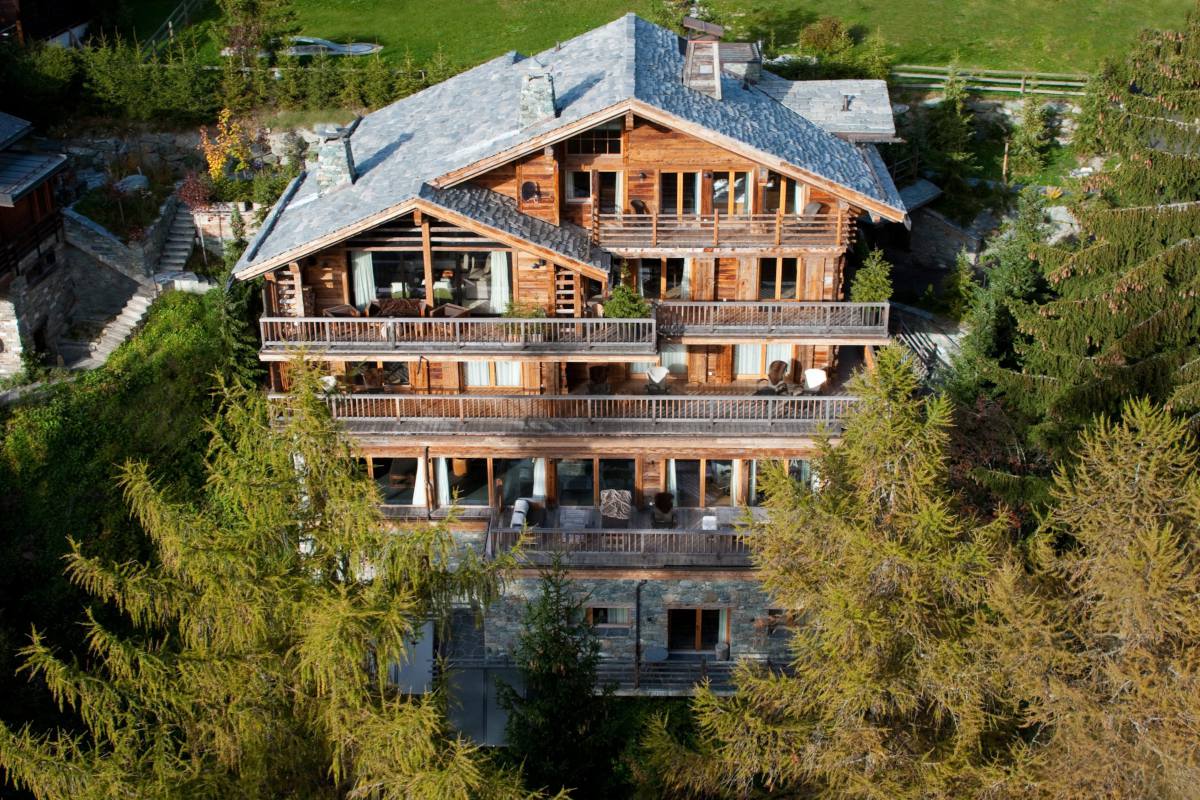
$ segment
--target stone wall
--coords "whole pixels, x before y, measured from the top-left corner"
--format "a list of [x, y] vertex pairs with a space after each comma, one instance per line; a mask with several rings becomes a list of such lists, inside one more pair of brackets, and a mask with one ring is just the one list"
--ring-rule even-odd
[[[759, 582], [748, 571], [746, 578], [713, 577], [697, 572], [690, 575], [684, 572], [679, 578], [646, 580], [641, 592], [641, 637], [643, 650], [649, 646], [667, 647], [667, 609], [673, 607], [725, 608], [729, 616], [730, 657], [786, 659], [786, 635], [768, 635], [765, 623], [769, 601]], [[522, 624], [527, 603], [539, 593], [539, 580], [535, 577], [521, 577], [508, 581], [502, 597], [485, 613], [484, 640], [487, 657], [493, 658], [511, 655], [522, 632]], [[573, 584], [588, 606], [634, 607], [638, 579], [586, 578], [576, 574]], [[632, 625], [628, 630], [615, 631], [601, 638], [602, 656], [632, 661], [634, 657], [636, 628]]]
[[107, 267], [92, 256], [70, 245], [66, 250], [66, 262], [73, 284], [77, 289], [72, 320], [105, 320], [118, 314], [137, 290], [140, 284], [121, 272]]
[[40, 256], [35, 252], [29, 254], [18, 264], [18, 273], [6, 289], [0, 292], [0, 377], [18, 373], [22, 367], [21, 353], [37, 343], [43, 344], [47, 352], [53, 355], [58, 338], [66, 331], [68, 317], [73, 311], [74, 295], [70, 271], [66, 263], [65, 249], [61, 241], [54, 245], [54, 265], [31, 282], [27, 273], [33, 268]]
[[209, 207], [191, 210], [194, 225], [201, 236], [205, 248], [210, 252], [223, 256], [225, 243], [233, 240], [232, 225], [232, 216], [234, 205], [238, 206], [245, 228], [245, 237], [248, 242], [260, 227], [257, 217], [261, 205], [254, 203], [213, 203]]
[[965, 250], [971, 263], [976, 265], [985, 245], [986, 225], [974, 225], [969, 229], [961, 227], [940, 213], [928, 207], [924, 207], [911, 212], [910, 251], [914, 258], [925, 266], [944, 269], [952, 268], [959, 252]]
[[154, 223], [147, 229], [145, 238], [137, 242], [125, 243], [101, 225], [75, 211], [71, 206], [63, 210], [64, 225], [68, 243], [110, 267], [119, 271], [131, 279], [146, 285], [150, 285], [179, 202], [175, 195], [171, 195], [164, 202]]

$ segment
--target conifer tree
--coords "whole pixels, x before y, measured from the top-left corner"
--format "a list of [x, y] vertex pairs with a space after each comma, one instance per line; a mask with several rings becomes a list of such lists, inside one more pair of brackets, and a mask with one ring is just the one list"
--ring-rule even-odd
[[518, 776], [495, 768], [471, 745], [448, 731], [439, 695], [403, 696], [388, 684], [388, 666], [405, 659], [406, 645], [427, 619], [441, 619], [454, 600], [483, 604], [495, 596], [502, 562], [485, 562], [470, 553], [456, 553], [444, 525], [401, 533], [388, 529], [378, 510], [377, 489], [361, 472], [321, 399], [317, 377], [297, 362], [292, 369], [297, 388], [281, 407], [271, 407], [255, 390], [226, 387], [221, 414], [212, 422], [207, 484], [201, 496], [185, 497], [152, 481], [146, 464], [128, 463], [121, 478], [131, 511], [154, 542], [154, 562], [110, 564], [73, 550], [67, 568], [76, 584], [129, 618], [132, 634], [119, 633], [90, 610], [84, 622], [93, 653], [87, 665], [62, 661], [35, 630], [25, 652], [25, 671], [45, 683], [61, 706], [75, 710], [84, 725], [82, 733], [0, 729], [0, 764], [10, 781], [47, 800], [86, 800], [117, 797], [166, 798], [353, 797], [388, 798], [522, 797]]
[[755, 792], [822, 798], [918, 798], [971, 796], [985, 786], [1001, 788], [1022, 774], [1025, 757], [1013, 734], [1021, 716], [1007, 694], [1007, 677], [993, 666], [990, 642], [980, 633], [992, 580], [1008, 561], [1005, 520], [981, 521], [964, 512], [946, 487], [946, 449], [950, 405], [942, 396], [921, 400], [909, 352], [898, 346], [880, 351], [874, 372], [858, 376], [853, 390], [860, 398], [836, 447], [825, 444], [813, 470], [820, 478], [815, 491], [790, 480], [782, 469], [771, 470], [767, 482], [769, 521], [756, 527], [751, 540], [766, 592], [794, 617], [790, 671], [770, 675], [743, 663], [736, 672], [736, 696], [724, 700], [702, 688], [692, 705], [699, 737], [694, 750], [672, 739], [660, 718], [646, 735], [655, 772], [675, 791], [744, 798]]
[[891, 264], [885, 259], [881, 249], [872, 249], [855, 273], [851, 286], [850, 294], [852, 302], [886, 302], [892, 299], [893, 289], [891, 277]]
[[1200, 718], [1200, 565], [1200, 451], [1184, 422], [1142, 400], [1126, 406], [1118, 423], [1104, 417], [1082, 435], [1072, 465], [1059, 469], [1054, 480], [1052, 509], [1029, 547], [1034, 556], [1032, 574], [1005, 573], [993, 595], [996, 649], [1005, 670], [1018, 678], [1013, 688], [1028, 700], [1028, 731], [1036, 752], [1025, 797], [1059, 799], [1097, 796], [1119, 800], [1195, 798], [1200, 774], [1197, 723]]
[[1013, 175], [1019, 179], [1029, 179], [1038, 175], [1046, 164], [1046, 149], [1050, 140], [1046, 108], [1040, 100], [1031, 95], [1024, 100], [1019, 122], [1011, 140], [1009, 154]]
[[597, 669], [600, 647], [594, 630], [586, 617], [582, 599], [576, 592], [560, 562], [555, 562], [541, 574], [538, 595], [528, 606], [515, 658], [523, 681], [523, 692], [501, 683], [500, 704], [509, 714], [505, 735], [512, 755], [522, 761], [529, 786], [568, 789], [574, 798], [609, 798], [614, 790], [612, 763], [621, 746], [609, 707], [607, 690], [597, 696]]

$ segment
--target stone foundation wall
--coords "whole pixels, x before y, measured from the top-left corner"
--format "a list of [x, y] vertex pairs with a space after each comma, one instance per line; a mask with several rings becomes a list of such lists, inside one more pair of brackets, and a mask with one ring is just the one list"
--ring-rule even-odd
[[72, 319], [104, 319], [117, 315], [138, 289], [140, 284], [122, 273], [107, 267], [93, 256], [69, 244], [66, 248], [66, 263], [73, 283], [77, 287], [75, 308], [72, 314]]
[[[54, 247], [54, 265], [31, 283], [27, 274], [17, 274], [6, 290], [0, 292], [0, 377], [18, 373], [22, 367], [22, 353], [27, 349], [32, 349], [39, 340], [44, 346], [46, 354], [53, 355], [57, 341], [66, 330], [68, 317], [73, 311], [74, 299], [73, 282], [66, 261], [64, 245], [59, 241]], [[26, 256], [18, 266], [18, 273], [28, 273], [40, 256], [35, 252]]]
[[960, 251], [965, 250], [971, 263], [976, 265], [984, 246], [984, 238], [963, 228], [936, 211], [928, 208], [920, 208], [911, 213], [910, 249], [915, 259], [926, 266], [947, 269], [953, 268]]
[[[712, 578], [697, 573], [691, 576], [684, 574], [677, 579], [648, 579], [641, 590], [641, 638], [643, 651], [649, 646], [667, 647], [667, 610], [671, 607], [724, 608], [728, 615], [730, 657], [786, 659], [786, 635], [768, 635], [765, 622], [770, 603], [759, 582], [747, 574], [746, 579]], [[487, 611], [484, 621], [484, 642], [488, 658], [511, 655], [521, 634], [526, 605], [539, 593], [539, 580], [535, 577], [521, 577], [509, 581], [501, 598]], [[587, 605], [635, 608], [637, 579], [582, 578], [575, 576], [574, 586]], [[635, 625], [626, 630], [607, 630], [601, 637], [602, 656], [633, 661], [635, 648]]]
[[69, 207], [63, 210], [64, 226], [68, 243], [139, 283], [150, 284], [179, 202], [175, 195], [171, 195], [164, 202], [154, 223], [147, 229], [145, 238], [139, 242], [125, 243], [102, 226]]

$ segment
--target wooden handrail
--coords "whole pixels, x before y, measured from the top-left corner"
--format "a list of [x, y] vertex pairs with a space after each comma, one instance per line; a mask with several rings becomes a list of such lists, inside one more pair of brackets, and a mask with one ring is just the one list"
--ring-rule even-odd
[[512, 529], [494, 531], [496, 550], [513, 549], [520, 540], [528, 551], [625, 555], [632, 554], [719, 554], [744, 555], [750, 552], [747, 534], [741, 531], [708, 531], [689, 529], [590, 529], [536, 528], [523, 531]]
[[656, 316], [660, 333], [670, 336], [702, 332], [729, 333], [730, 329], [741, 328], [754, 335], [782, 332], [887, 337], [890, 303], [862, 303], [831, 301], [662, 301], [656, 304]]
[[756, 245], [765, 247], [789, 245], [819, 247], [843, 246], [848, 244], [853, 226], [852, 221], [845, 212], [805, 215], [792, 215], [778, 211], [764, 214], [725, 214], [718, 212], [707, 214], [598, 214], [593, 219], [598, 241], [602, 246], [619, 247], [702, 247], [726, 245]]

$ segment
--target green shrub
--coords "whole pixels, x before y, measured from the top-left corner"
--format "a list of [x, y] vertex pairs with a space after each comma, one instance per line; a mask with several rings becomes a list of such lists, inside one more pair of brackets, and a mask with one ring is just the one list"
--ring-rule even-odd
[[619, 284], [612, 288], [610, 297], [604, 304], [604, 317], [625, 319], [636, 318], [646, 318], [650, 316], [650, 307], [647, 301], [633, 289], [624, 284]]
[[891, 299], [893, 291], [891, 276], [891, 265], [884, 257], [882, 251], [876, 249], [871, 251], [856, 272], [851, 285], [851, 302], [886, 302]]

